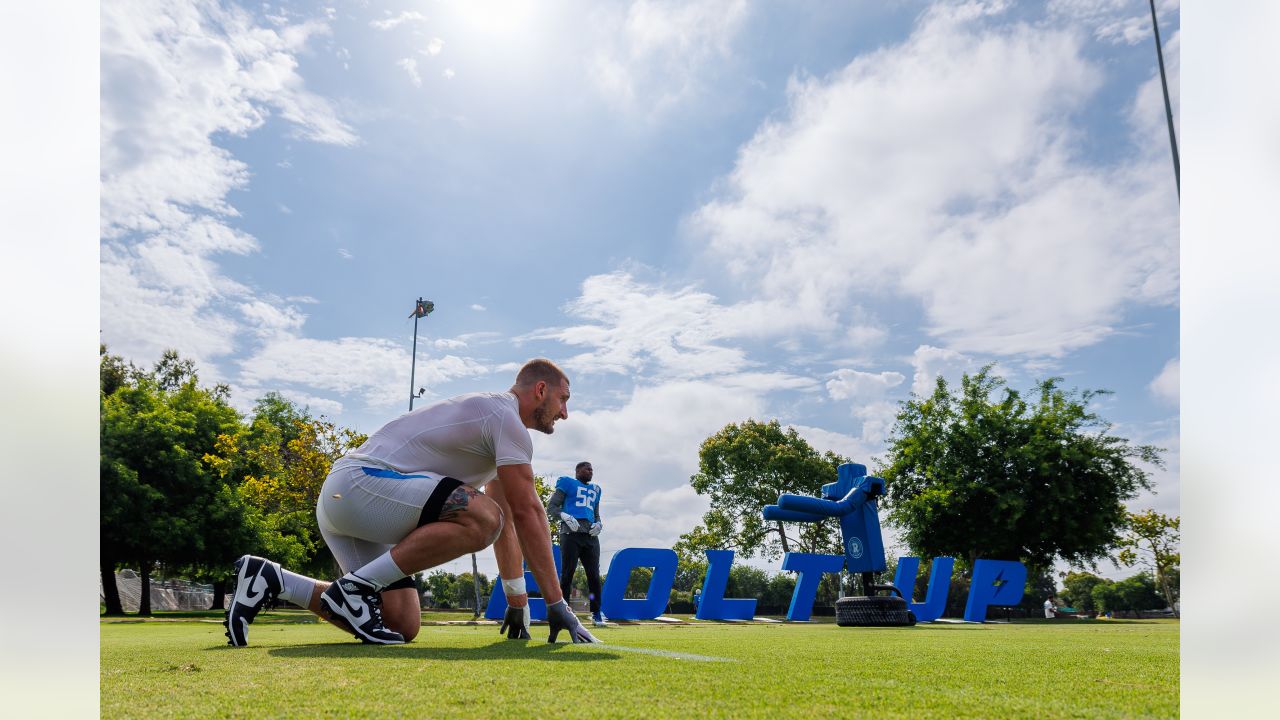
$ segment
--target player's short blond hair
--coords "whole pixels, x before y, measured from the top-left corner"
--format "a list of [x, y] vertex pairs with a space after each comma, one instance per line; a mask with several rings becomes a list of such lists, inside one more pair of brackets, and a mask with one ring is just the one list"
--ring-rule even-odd
[[543, 381], [549, 384], [558, 386], [561, 380], [568, 381], [567, 376], [561, 368], [549, 359], [537, 358], [526, 362], [516, 375], [515, 386], [520, 387], [531, 387], [538, 382]]

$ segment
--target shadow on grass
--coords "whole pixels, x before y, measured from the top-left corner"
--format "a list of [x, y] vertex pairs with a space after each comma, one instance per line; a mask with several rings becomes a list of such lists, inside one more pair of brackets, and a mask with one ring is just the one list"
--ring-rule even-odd
[[[560, 662], [595, 662], [621, 659], [620, 655], [603, 649], [586, 651], [565, 651], [569, 643], [550, 644], [542, 641], [526, 642], [503, 640], [486, 646], [469, 648], [441, 647], [416, 642], [405, 645], [382, 647], [370, 644], [338, 643], [275, 648], [267, 651], [271, 655], [287, 658], [319, 658], [326, 659], [345, 658], [362, 659], [380, 657], [395, 660], [408, 658], [424, 660], [509, 660]], [[234, 650], [228, 647], [217, 647], [210, 650]]]

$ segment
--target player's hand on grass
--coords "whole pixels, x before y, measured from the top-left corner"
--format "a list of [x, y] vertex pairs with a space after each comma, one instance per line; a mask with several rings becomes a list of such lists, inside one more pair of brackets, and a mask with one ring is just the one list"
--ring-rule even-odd
[[592, 536], [598, 536], [602, 529], [602, 522], [594, 522], [590, 527], [589, 534]]
[[568, 631], [573, 643], [594, 643], [598, 641], [582, 624], [563, 599], [556, 603], [548, 606], [548, 621], [550, 628], [548, 643], [554, 643], [561, 630]]
[[508, 606], [500, 630], [500, 634], [505, 633], [508, 639], [514, 640], [519, 639], [525, 640], [532, 639], [528, 629], [531, 625], [531, 612], [527, 602], [523, 607]]
[[572, 516], [564, 512], [560, 512], [561, 523], [572, 532], [576, 532], [580, 529], [577, 520]]

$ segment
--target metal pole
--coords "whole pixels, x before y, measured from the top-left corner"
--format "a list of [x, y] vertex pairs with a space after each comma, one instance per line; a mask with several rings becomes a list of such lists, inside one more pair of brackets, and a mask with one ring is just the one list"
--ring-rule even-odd
[[415, 397], [414, 388], [415, 384], [416, 358], [416, 347], [419, 317], [417, 310], [422, 306], [423, 298], [419, 297], [417, 306], [415, 304], [413, 348], [411, 363], [411, 383], [409, 401], [409, 411], [413, 411], [413, 402]]
[[1179, 199], [1180, 197], [1180, 168], [1179, 157], [1172, 115], [1168, 88], [1156, 13], [1154, 6], [1154, 0], [1149, 0], [1161, 79], [1164, 100], [1175, 175], [1175, 182]]

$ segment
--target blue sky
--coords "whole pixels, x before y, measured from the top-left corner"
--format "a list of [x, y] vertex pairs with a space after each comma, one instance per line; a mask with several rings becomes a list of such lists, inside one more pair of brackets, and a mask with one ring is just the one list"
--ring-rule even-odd
[[[114, 351], [147, 365], [169, 346], [198, 361], [205, 380], [229, 382], [240, 408], [273, 389], [366, 433], [406, 409], [413, 324], [407, 317], [418, 295], [434, 300], [438, 310], [420, 326], [417, 378], [429, 398], [508, 387], [514, 369], [531, 356], [551, 356], [570, 370], [575, 395], [554, 436], [535, 435], [535, 471], [555, 477], [590, 458], [604, 489], [605, 554], [625, 546], [669, 546], [707, 507], [688, 487], [700, 441], [728, 422], [776, 417], [819, 446], [867, 463], [880, 452], [898, 400], [991, 361], [1018, 387], [1058, 374], [1071, 386], [1113, 390], [1098, 407], [1123, 436], [1168, 448], [1156, 495], [1143, 495], [1132, 506], [1179, 513], [1178, 209], [1147, 5], [1139, 0], [1062, 0], [1048, 3], [442, 2], [232, 3], [228, 2], [109, 2], [102, 10], [102, 339]], [[1178, 2], [1159, 2], [1161, 30], [1177, 117], [1180, 37]]]

